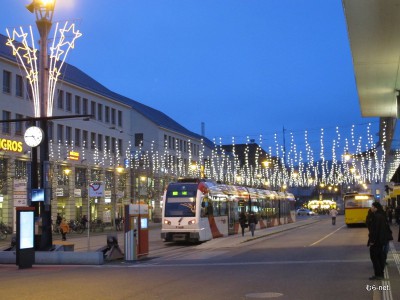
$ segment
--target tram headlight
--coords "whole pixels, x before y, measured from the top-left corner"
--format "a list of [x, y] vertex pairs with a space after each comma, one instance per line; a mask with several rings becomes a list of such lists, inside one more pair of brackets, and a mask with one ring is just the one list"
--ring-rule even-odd
[[196, 220], [190, 220], [188, 223], [188, 225], [192, 225], [196, 223]]
[[171, 221], [167, 220], [164, 220], [164, 224], [169, 225], [171, 225]]

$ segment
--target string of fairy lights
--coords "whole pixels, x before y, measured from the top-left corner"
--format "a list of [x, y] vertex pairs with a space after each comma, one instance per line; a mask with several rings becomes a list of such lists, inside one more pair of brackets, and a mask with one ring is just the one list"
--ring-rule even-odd
[[[130, 140], [123, 150], [117, 139], [113, 139], [110, 146], [106, 141], [100, 145], [93, 142], [86, 146], [84, 141], [82, 147], [66, 141], [50, 141], [50, 159], [54, 161], [66, 161], [69, 151], [80, 151], [82, 160], [91, 159], [95, 165], [107, 168], [123, 164], [135, 171], [145, 171], [155, 177], [202, 177], [230, 184], [239, 184], [258, 187], [262, 186], [274, 189], [288, 187], [303, 187], [319, 185], [365, 184], [388, 181], [388, 173], [400, 163], [400, 151], [395, 151], [393, 161], [387, 166], [385, 146], [386, 138], [386, 129], [384, 125], [381, 141], [375, 141], [371, 128], [372, 124], [368, 123], [363, 134], [357, 133], [360, 126], [352, 125], [348, 134], [336, 126], [333, 134], [330, 138], [324, 128], [319, 129], [319, 143], [313, 143], [313, 136], [309, 130], [300, 134], [289, 132], [288, 146], [283, 132], [283, 139], [275, 132], [271, 139], [265, 135], [259, 135], [257, 141], [249, 136], [245, 140], [245, 149], [242, 154], [237, 151], [237, 140], [234, 136], [227, 142], [220, 138], [214, 138], [212, 150], [202, 140], [199, 149], [193, 147], [192, 141], [188, 139], [188, 154], [182, 151], [176, 138], [174, 149], [169, 149], [167, 141], [161, 146], [155, 141], [150, 141], [150, 147], [133, 147]], [[40, 117], [37, 57], [33, 39], [31, 26], [28, 33], [21, 28], [8, 32], [8, 44], [23, 67], [32, 90], [35, 116]], [[51, 116], [56, 85], [61, 68], [70, 49], [74, 48], [75, 40], [82, 35], [73, 24], [66, 22], [62, 28], [57, 22], [50, 53], [49, 80], [49, 102], [47, 116]], [[227, 144], [231, 146], [231, 151], [227, 151], [223, 146]], [[257, 148], [253, 155], [250, 150], [255, 144]], [[29, 35], [31, 39], [31, 48], [28, 39]]]
[[[81, 149], [82, 159], [85, 160], [91, 152], [95, 165], [110, 168], [121, 164], [138, 172], [143, 172], [155, 178], [168, 177], [172, 180], [181, 177], [203, 177], [224, 183], [278, 189], [289, 187], [333, 186], [376, 183], [387, 181], [384, 177], [386, 164], [386, 152], [383, 144], [386, 140], [386, 127], [383, 126], [383, 137], [380, 142], [374, 140], [371, 128], [372, 123], [351, 126], [349, 134], [344, 133], [339, 127], [335, 127], [335, 135], [329, 140], [325, 129], [319, 130], [319, 141], [313, 145], [311, 133], [307, 131], [300, 135], [290, 132], [287, 146], [281, 142], [278, 134], [274, 134], [272, 145], [265, 145], [267, 140], [262, 134], [257, 142], [247, 137], [243, 154], [244, 162], [240, 160], [235, 137], [227, 143], [232, 147], [229, 152], [222, 146], [226, 144], [221, 138], [212, 140], [213, 148], [209, 149], [203, 140], [195, 156], [191, 140], [187, 139], [188, 153], [184, 153], [180, 148], [177, 139], [174, 149], [169, 149], [167, 141], [160, 147], [156, 141], [149, 141], [150, 148], [132, 147], [132, 142], [128, 142], [125, 149], [120, 149], [118, 141], [113, 145], [102, 144], [101, 149], [94, 141], [91, 147], [91, 151], [87, 150], [85, 144]], [[53, 161], [64, 161], [68, 151], [78, 151], [76, 146], [72, 143], [51, 141], [50, 156]], [[364, 134], [356, 134], [357, 127], [365, 127]], [[395, 161], [400, 162], [400, 151], [396, 151], [395, 156]], [[250, 147], [256, 147], [256, 151], [251, 155]]]

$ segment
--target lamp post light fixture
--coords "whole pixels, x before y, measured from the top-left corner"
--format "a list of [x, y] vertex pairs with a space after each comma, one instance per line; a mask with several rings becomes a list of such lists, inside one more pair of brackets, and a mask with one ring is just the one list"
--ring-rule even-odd
[[[39, 202], [39, 213], [42, 220], [42, 232], [40, 246], [39, 246], [41, 250], [47, 250], [51, 249], [52, 245], [51, 218], [51, 188], [49, 157], [48, 120], [43, 117], [47, 117], [48, 105], [48, 85], [49, 77], [47, 44], [49, 33], [51, 29], [55, 5], [56, 0], [33, 0], [33, 2], [27, 6], [28, 10], [36, 15], [36, 24], [40, 35], [39, 48], [40, 46], [39, 69], [39, 86], [40, 118], [41, 116], [39, 127], [43, 130], [44, 134], [42, 143], [40, 145], [40, 187], [45, 189], [44, 202]], [[33, 174], [30, 176], [37, 176], [37, 174]]]
[[343, 156], [343, 157], [346, 162], [350, 160], [352, 157], [351, 155], [347, 150], [344, 155]]
[[116, 170], [119, 175], [120, 174], [124, 172], [125, 168], [123, 166], [119, 165], [116, 167]]
[[[35, 118], [25, 118], [7, 121], [16, 122], [29, 121], [33, 126], [38, 126], [43, 133], [42, 139], [37, 139], [38, 135], [27, 134], [28, 144], [31, 148], [31, 162], [30, 185], [27, 189], [40, 188], [45, 190], [44, 202], [39, 202], [35, 206], [35, 217], [42, 220], [42, 232], [37, 232], [40, 236], [40, 245], [34, 245], [41, 250], [48, 250], [52, 247], [51, 224], [51, 183], [49, 155], [49, 147], [48, 124], [49, 120], [82, 117], [87, 116], [52, 116], [53, 103], [56, 85], [69, 50], [74, 48], [74, 41], [82, 35], [79, 30], [75, 30], [75, 24], [65, 23], [63, 28], [59, 29], [59, 22], [54, 31], [50, 57], [48, 53], [48, 42], [51, 29], [56, 0], [34, 0], [26, 7], [36, 18], [36, 23], [40, 36], [38, 51], [34, 44], [30, 45], [28, 37], [31, 34], [33, 43], [32, 29], [28, 34], [22, 27], [14, 28], [11, 33], [7, 28], [8, 40], [6, 45], [12, 47], [14, 56], [16, 56], [24, 71], [31, 88], [31, 98], [33, 105]], [[38, 164], [37, 149], [40, 148], [40, 168]], [[35, 142], [30, 141], [35, 137]]]
[[66, 176], [69, 176], [70, 172], [71, 174], [71, 169], [69, 169], [68, 167], [63, 170], [63, 171]]
[[113, 219], [115, 228], [118, 230], [117, 218], [120, 218], [119, 212], [117, 208], [119, 208], [118, 207], [117, 203], [120, 196], [119, 189], [118, 190], [119, 184], [119, 177], [125, 170], [125, 169], [122, 165], [118, 165], [115, 169], [114, 180], [114, 185], [113, 183], [114, 188], [113, 193], [114, 194], [112, 206], [113, 214]]

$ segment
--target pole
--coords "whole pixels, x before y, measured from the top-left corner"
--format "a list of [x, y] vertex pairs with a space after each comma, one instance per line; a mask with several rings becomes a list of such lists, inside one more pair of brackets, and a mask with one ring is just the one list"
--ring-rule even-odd
[[[40, 187], [44, 189], [44, 203], [41, 204], [42, 234], [40, 248], [42, 250], [50, 250], [52, 246], [51, 217], [51, 205], [52, 195], [50, 175], [49, 149], [48, 126], [48, 120], [44, 118], [40, 120], [39, 125], [44, 133], [44, 138], [40, 146], [40, 162], [41, 166], [40, 171]], [[40, 40], [39, 44], [40, 48], [39, 71], [39, 87], [40, 113], [41, 117], [47, 116], [48, 100], [48, 57], [47, 44], [48, 36], [52, 26], [52, 22], [47, 19], [43, 18], [36, 21], [37, 26], [40, 36]]]
[[87, 246], [89, 252], [90, 250], [90, 226], [91, 220], [90, 203], [89, 187], [88, 185], [87, 200], [87, 207], [88, 221], [87, 242]]

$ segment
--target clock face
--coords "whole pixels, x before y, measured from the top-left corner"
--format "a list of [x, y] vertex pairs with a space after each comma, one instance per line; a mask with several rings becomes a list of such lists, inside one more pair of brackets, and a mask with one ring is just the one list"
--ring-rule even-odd
[[24, 138], [26, 144], [31, 147], [36, 147], [42, 142], [44, 133], [42, 129], [36, 126], [31, 126], [25, 131]]

